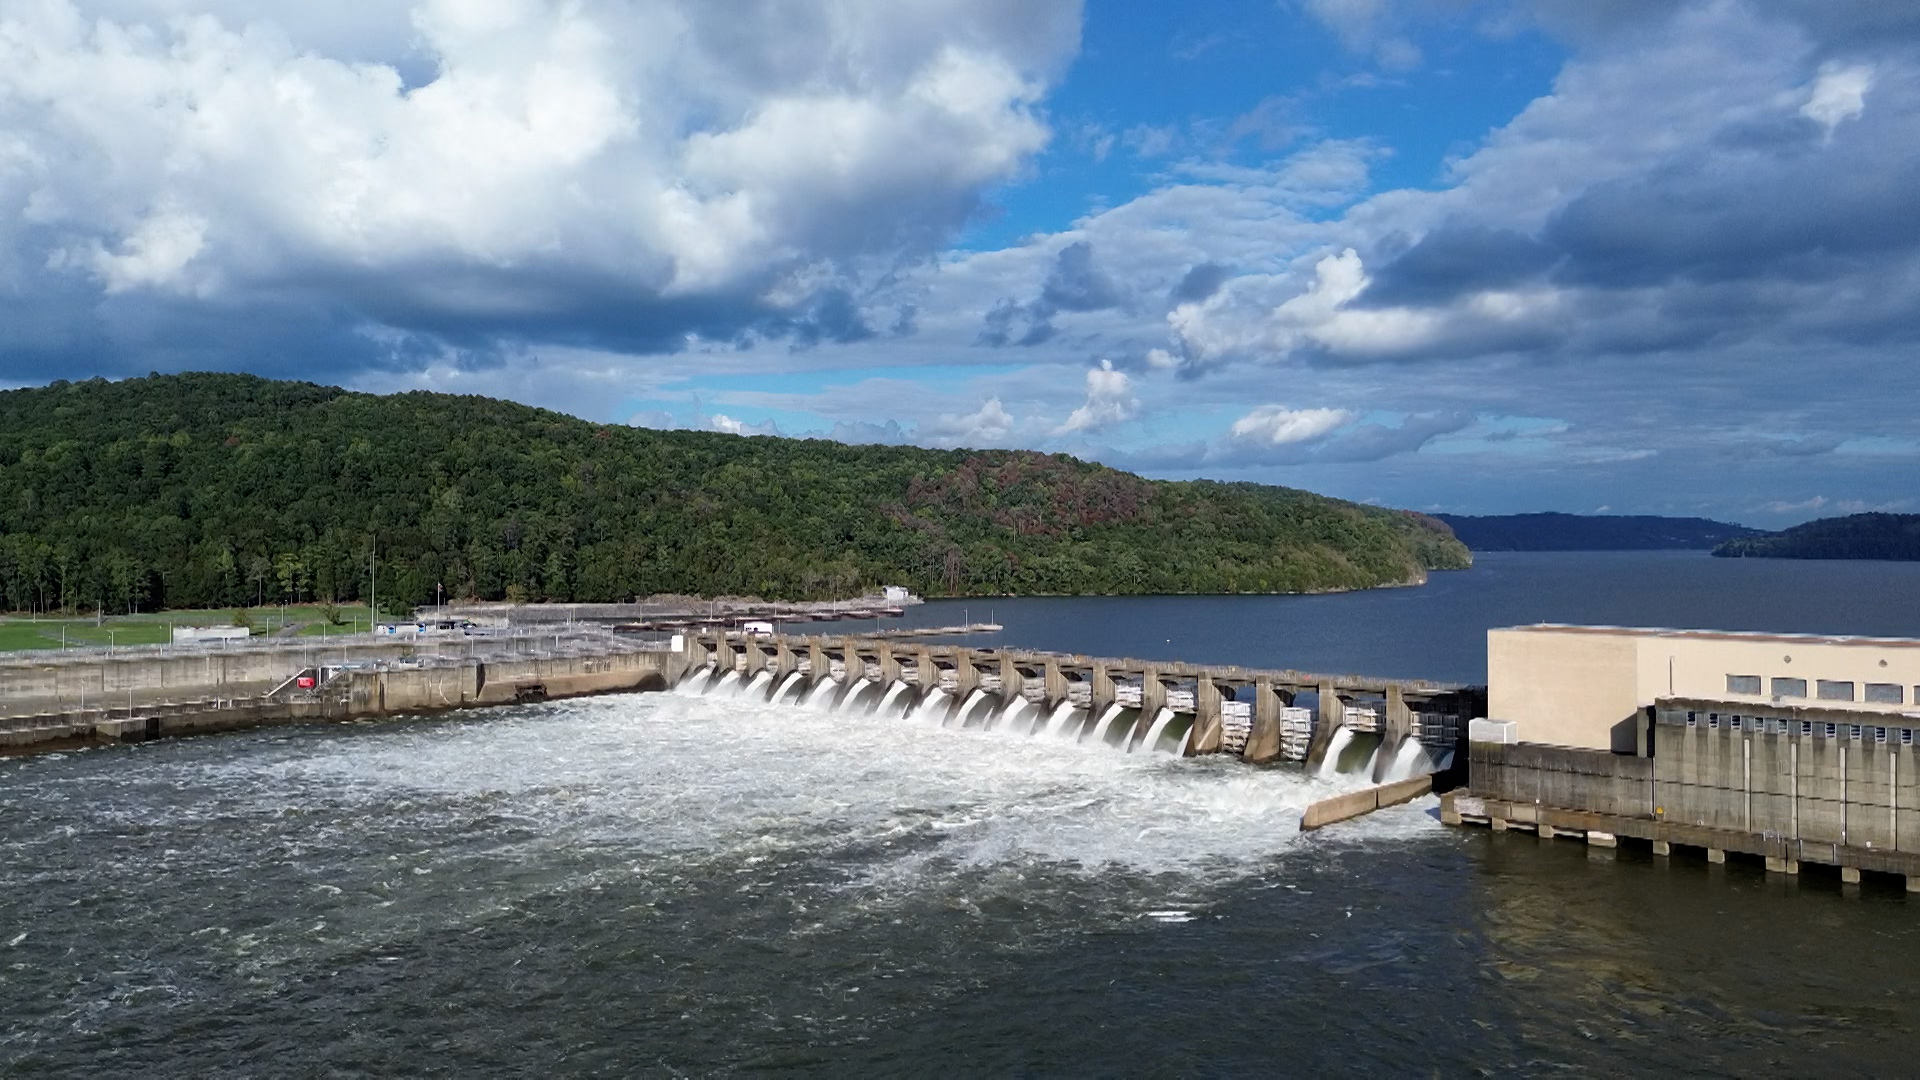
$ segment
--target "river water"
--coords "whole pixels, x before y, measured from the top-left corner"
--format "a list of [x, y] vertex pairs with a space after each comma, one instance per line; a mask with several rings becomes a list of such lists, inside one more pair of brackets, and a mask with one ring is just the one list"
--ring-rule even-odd
[[[1875, 880], [1854, 891], [1815, 871], [1790, 882], [1741, 866], [1438, 826], [1429, 801], [1303, 837], [1294, 827], [1300, 807], [1339, 788], [1291, 769], [1135, 754], [992, 731], [660, 693], [509, 708], [442, 719], [321, 726], [0, 761], [0, 1069], [32, 1074], [602, 1073], [1105, 1074], [1909, 1073], [1920, 1046], [1920, 903]], [[1719, 620], [1762, 609], [1700, 583], [1727, 563], [1642, 554], [1596, 576], [1591, 557], [1493, 557], [1424, 589], [1318, 598], [998, 602], [993, 613], [1018, 643], [1150, 655], [1151, 633], [1191, 658], [1351, 668], [1469, 678], [1486, 618], [1698, 622], [1660, 596], [1623, 604], [1621, 582], [1691, 581]], [[1884, 565], [1850, 602], [1833, 599], [1859, 564], [1765, 564], [1783, 568], [1759, 584], [1810, 597], [1781, 628], [1912, 632], [1914, 572]], [[1128, 625], [1188, 610], [1179, 635]]]

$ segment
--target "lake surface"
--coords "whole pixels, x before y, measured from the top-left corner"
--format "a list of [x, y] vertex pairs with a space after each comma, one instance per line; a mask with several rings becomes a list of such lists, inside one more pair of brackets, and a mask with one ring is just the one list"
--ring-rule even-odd
[[[1430, 801], [1303, 837], [1295, 828], [1300, 807], [1343, 786], [1290, 769], [1135, 755], [1028, 736], [676, 693], [597, 698], [423, 720], [321, 726], [0, 761], [0, 1070], [28, 1075], [497, 1074], [1130, 1075], [1910, 1074], [1920, 1046], [1920, 903], [1880, 881], [1850, 891], [1822, 872], [1770, 881], [1760, 869], [1439, 826]], [[1496, 556], [1425, 589], [1307, 598], [1004, 601], [988, 605], [1018, 645], [1299, 666], [1474, 678], [1485, 627], [1542, 618], [1910, 633], [1914, 569], [1871, 564], [1738, 563], [1644, 553], [1625, 556]], [[1816, 599], [1770, 608], [1750, 595], [1769, 587]], [[1620, 596], [1635, 583], [1696, 598]]]
[[1168, 596], [931, 601], [884, 625], [941, 626], [992, 621], [1007, 628], [999, 635], [970, 635], [966, 641], [1117, 657], [1182, 660], [1482, 684], [1486, 678], [1486, 629], [1540, 622], [1733, 630], [1787, 631], [1875, 636], [1920, 636], [1920, 563], [1717, 559], [1699, 551], [1565, 553], [1478, 553], [1472, 570], [1433, 573], [1424, 587], [1309, 596], [1214, 597]]

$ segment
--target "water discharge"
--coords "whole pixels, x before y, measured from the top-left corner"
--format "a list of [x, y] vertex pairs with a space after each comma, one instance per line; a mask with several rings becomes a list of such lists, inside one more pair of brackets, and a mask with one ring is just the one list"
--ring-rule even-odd
[[1172, 709], [1162, 707], [1159, 711], [1145, 735], [1133, 749], [1137, 752], [1149, 752], [1159, 748], [1161, 737], [1170, 723], [1174, 721], [1176, 714]]
[[875, 715], [883, 718], [898, 719], [905, 716], [905, 708], [900, 703], [909, 694], [911, 689], [906, 683], [897, 681], [890, 685], [875, 711]]
[[1116, 703], [1108, 706], [1093, 729], [1091, 741], [1098, 745], [1110, 742], [1109, 733], [1127, 710]]
[[804, 692], [804, 677], [796, 671], [787, 675], [770, 699], [775, 703], [781, 703], [787, 701], [791, 695], [796, 695]]
[[1354, 733], [1346, 727], [1339, 727], [1333, 734], [1329, 742], [1327, 752], [1318, 769], [1318, 777], [1324, 781], [1338, 775], [1340, 762], [1354, 738]]
[[1376, 779], [1383, 783], [1407, 779], [1415, 776], [1434, 771], [1436, 767], [1427, 749], [1416, 740], [1407, 739], [1401, 745], [1383, 774], [1377, 775]]

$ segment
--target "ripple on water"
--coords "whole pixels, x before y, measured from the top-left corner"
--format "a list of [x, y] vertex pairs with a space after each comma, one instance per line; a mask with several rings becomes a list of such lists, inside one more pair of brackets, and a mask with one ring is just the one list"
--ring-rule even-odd
[[496, 1066], [551, 1037], [502, 1016], [509, 1008], [578, 1010], [585, 985], [630, 1004], [632, 1036], [647, 1041], [730, 1027], [729, 1050], [696, 1039], [676, 1068], [752, 1058], [757, 1048], [869, 1030], [1005, 979], [1024, 957], [1089, 934], [1142, 926], [1183, 933], [1208, 921], [1222, 885], [1278, 870], [1290, 855], [1434, 833], [1432, 817], [1410, 810], [1312, 839], [1297, 833], [1299, 810], [1342, 785], [1231, 762], [1134, 755], [993, 731], [667, 694], [554, 703], [448, 719], [285, 730], [0, 763], [0, 915], [32, 931], [0, 949], [0, 1003], [10, 1018], [0, 1060], [93, 1068], [129, 1054], [186, 1067], [213, 1060], [169, 1034], [184, 1025], [245, 1047], [321, 1041], [314, 1011], [372, 1026], [325, 1059], [331, 1067], [362, 1067], [367, 1047], [462, 1032]]

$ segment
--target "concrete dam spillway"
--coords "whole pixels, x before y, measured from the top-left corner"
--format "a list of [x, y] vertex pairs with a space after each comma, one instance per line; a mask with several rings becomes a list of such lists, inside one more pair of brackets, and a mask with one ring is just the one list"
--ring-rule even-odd
[[683, 695], [727, 698], [1072, 742], [1124, 753], [1183, 757], [1226, 754], [1254, 763], [1296, 762], [1323, 777], [1348, 776], [1380, 784], [1447, 770], [1456, 760], [1468, 720], [1485, 707], [1483, 689], [1450, 684], [1089, 657], [1037, 652], [901, 643], [882, 638], [761, 636], [714, 631], [680, 637], [687, 673], [673, 689]]

